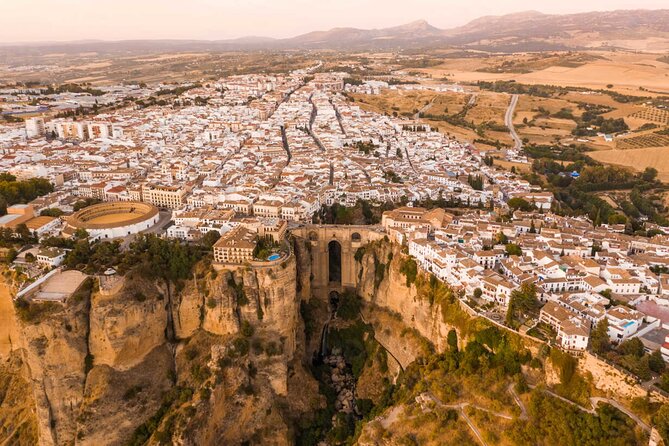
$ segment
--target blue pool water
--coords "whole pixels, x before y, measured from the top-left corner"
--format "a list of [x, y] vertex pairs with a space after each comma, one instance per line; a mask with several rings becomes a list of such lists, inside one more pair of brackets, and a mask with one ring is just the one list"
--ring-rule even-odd
[[280, 255], [278, 254], [273, 254], [269, 256], [268, 259], [270, 261], [278, 260], [280, 257]]

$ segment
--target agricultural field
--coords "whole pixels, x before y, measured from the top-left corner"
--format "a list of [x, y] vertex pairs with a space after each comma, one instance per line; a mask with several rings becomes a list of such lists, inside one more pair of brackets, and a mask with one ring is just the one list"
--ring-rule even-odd
[[602, 56], [587, 53], [573, 52], [555, 53], [526, 54], [513, 59], [502, 57], [497, 60], [490, 60], [490, 64], [477, 70], [477, 71], [489, 73], [530, 73], [534, 71], [545, 69], [555, 66], [573, 68], [582, 66], [589, 62], [603, 59]]
[[573, 120], [556, 117], [563, 109], [576, 116], [580, 116], [581, 112], [576, 104], [563, 99], [534, 97], [535, 96], [521, 95], [514, 116], [513, 122], [519, 135], [529, 143], [540, 144], [549, 144], [554, 143], [556, 139], [571, 138], [571, 131], [577, 126]]
[[648, 53], [590, 51], [580, 56], [569, 56], [569, 52], [561, 55], [534, 59], [532, 54], [516, 54], [484, 58], [445, 59], [443, 64], [418, 70], [427, 74], [436, 79], [447, 78], [456, 82], [470, 83], [480, 81], [512, 80], [526, 84], [544, 84], [571, 87], [583, 87], [596, 89], [611, 88], [619, 93], [630, 94], [639, 94], [640, 88], [661, 93], [669, 93], [669, 66], [657, 60], [659, 55]]
[[317, 60], [308, 55], [275, 53], [271, 54], [224, 52], [217, 53], [201, 52], [186, 52], [146, 53], [138, 50], [133, 54], [112, 54], [90, 53], [73, 54], [53, 53], [36, 56], [30, 55], [21, 55], [3, 56], [0, 52], [0, 83], [26, 82], [41, 83], [89, 83], [96, 86], [125, 82], [166, 83], [208, 79], [215, 80], [227, 75], [269, 72], [286, 72], [296, 68], [312, 66]]
[[651, 147], [631, 150], [619, 149], [589, 152], [588, 155], [595, 160], [603, 163], [623, 166], [631, 168], [637, 171], [642, 171], [647, 167], [652, 167], [658, 170], [658, 179], [664, 182], [669, 182], [669, 147]]
[[616, 139], [616, 149], [622, 149], [629, 150], [653, 147], [660, 147], [669, 146], [669, 135], [665, 135], [653, 132], [635, 136]]
[[[421, 110], [428, 114], [441, 115], [453, 115], [461, 112], [470, 99], [471, 95], [459, 93], [422, 91], [414, 91], [392, 90], [388, 89], [377, 95], [355, 94], [348, 95], [363, 109], [389, 115], [412, 117]], [[441, 132], [463, 140], [472, 141], [477, 138], [476, 133], [471, 129], [454, 125], [441, 120], [422, 119], [427, 123]]]
[[420, 109], [426, 106], [435, 99], [437, 93], [429, 91], [412, 91], [392, 90], [388, 89], [377, 95], [357, 94], [351, 94], [350, 96], [361, 108], [383, 114], [398, 116], [411, 117], [417, 113]]
[[630, 117], [640, 119], [647, 121], [652, 122], [663, 124], [669, 124], [669, 110], [656, 108], [657, 107], [644, 107], [643, 109], [631, 114]]

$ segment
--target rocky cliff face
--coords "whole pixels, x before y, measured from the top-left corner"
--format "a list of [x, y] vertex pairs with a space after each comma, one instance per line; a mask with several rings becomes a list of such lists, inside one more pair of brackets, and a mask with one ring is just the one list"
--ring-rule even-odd
[[13, 351], [0, 359], [0, 437], [5, 445], [34, 445], [39, 443], [38, 422], [35, 411], [35, 401], [33, 397], [29, 370], [18, 351]]
[[[180, 347], [176, 357], [177, 385], [184, 388], [196, 388], [198, 392], [194, 399], [198, 404], [175, 406], [172, 416], [175, 420], [170, 428], [172, 440], [178, 444], [190, 445], [209, 444], [237, 444], [247, 441], [257, 444], [291, 445], [294, 434], [293, 426], [298, 417], [313, 406], [313, 401], [306, 396], [318, 394], [317, 385], [302, 366], [303, 334], [295, 283], [296, 271], [295, 257], [274, 267], [254, 268], [239, 268], [233, 271], [222, 270], [197, 279], [197, 284], [184, 290], [181, 300], [176, 304], [177, 320], [184, 326], [193, 326], [195, 302], [203, 297], [204, 304], [201, 309], [202, 328], [194, 331], [194, 335]], [[202, 358], [206, 362], [200, 367], [193, 369], [192, 360]]]
[[[126, 274], [123, 287], [113, 295], [101, 294], [92, 280], [64, 304], [32, 304], [14, 309], [9, 288], [0, 286], [0, 444], [80, 445], [163, 444], [187, 445], [244, 444], [290, 445], [304, 431], [318, 439], [323, 437], [323, 412], [331, 419], [332, 395], [321, 394], [318, 383], [305, 366], [319, 349], [323, 325], [331, 316], [328, 302], [311, 296], [311, 257], [308, 243], [295, 240], [294, 255], [277, 265], [262, 267], [241, 266], [230, 270], [217, 270], [205, 261], [196, 265], [191, 279], [175, 285], [145, 278], [138, 273]], [[461, 349], [480, 319], [470, 319], [444, 287], [419, 274], [407, 280], [406, 267], [408, 258], [399, 245], [381, 239], [362, 247], [355, 263], [359, 279], [356, 291], [364, 305], [331, 322], [330, 328], [338, 333], [337, 364], [318, 373], [321, 385], [356, 377], [351, 398], [344, 399], [351, 410], [336, 419], [335, 427], [350, 424], [347, 415], [361, 416], [357, 398], [379, 404], [400, 370], [433, 350], [446, 351], [449, 330], [456, 330]], [[347, 359], [343, 367], [339, 357]]]
[[[406, 255], [402, 253], [400, 245], [382, 240], [367, 245], [363, 256], [357, 264], [360, 279], [356, 292], [371, 306], [365, 313], [372, 323], [376, 323], [381, 329], [377, 330], [377, 340], [387, 347], [398, 359], [404, 367], [422, 353], [420, 340], [412, 339], [411, 332], [405, 332], [405, 336], [400, 336], [402, 329], [410, 328], [433, 344], [439, 352], [445, 348], [448, 331], [459, 328], [444, 322], [439, 305], [432, 304], [425, 296], [421, 296], [415, 282], [407, 286], [406, 276], [399, 270]], [[398, 325], [399, 329], [390, 330], [388, 324]]]
[[0, 277], [0, 444], [33, 445], [38, 443], [38, 419], [35, 411], [36, 407], [30, 375], [30, 371], [20, 350], [21, 337], [12, 300], [13, 289], [11, 273], [7, 272]]
[[69, 443], [76, 437], [76, 421], [82, 403], [86, 378], [86, 360], [88, 353], [87, 337], [89, 328], [88, 320], [89, 312], [89, 288], [71, 298], [66, 306], [55, 303], [31, 304], [32, 316], [24, 316], [20, 322], [22, 352], [30, 372], [38, 420], [40, 444], [47, 445]]
[[[296, 260], [291, 257], [282, 263], [271, 267], [215, 271], [205, 263], [197, 265], [192, 279], [175, 286], [129, 273], [117, 294], [103, 296], [92, 281], [64, 304], [31, 304], [17, 316], [5, 317], [9, 323], [1, 328], [0, 387], [15, 400], [21, 395], [21, 406], [7, 397], [0, 399], [0, 429], [4, 422], [8, 427], [0, 431], [0, 441], [20, 437], [19, 443], [50, 445], [78, 444], [82, 445], [173, 442], [177, 444], [235, 444], [262, 439], [263, 444], [292, 444], [296, 420], [317, 403], [318, 386], [302, 366], [304, 343], [299, 300], [296, 289]], [[10, 293], [6, 292], [1, 304], [13, 310]]]
[[165, 330], [167, 319], [164, 295], [155, 283], [132, 275], [125, 280], [125, 285], [119, 294], [107, 296], [95, 292], [91, 297], [89, 347], [96, 366], [106, 365], [120, 371], [125, 371], [141, 363], [148, 353], [165, 342]]

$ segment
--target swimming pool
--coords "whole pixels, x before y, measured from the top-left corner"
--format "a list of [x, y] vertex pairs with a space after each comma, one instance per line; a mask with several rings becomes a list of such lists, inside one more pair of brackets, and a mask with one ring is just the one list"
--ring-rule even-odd
[[268, 259], [270, 261], [278, 260], [281, 257], [280, 254], [273, 254], [269, 256]]

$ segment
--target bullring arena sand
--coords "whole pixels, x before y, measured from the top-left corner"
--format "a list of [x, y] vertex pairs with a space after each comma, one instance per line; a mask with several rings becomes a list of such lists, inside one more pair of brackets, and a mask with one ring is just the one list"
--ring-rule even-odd
[[91, 224], [114, 224], [129, 221], [142, 215], [143, 214], [137, 213], [131, 213], [128, 212], [124, 213], [120, 213], [103, 215], [86, 220], [86, 223]]

